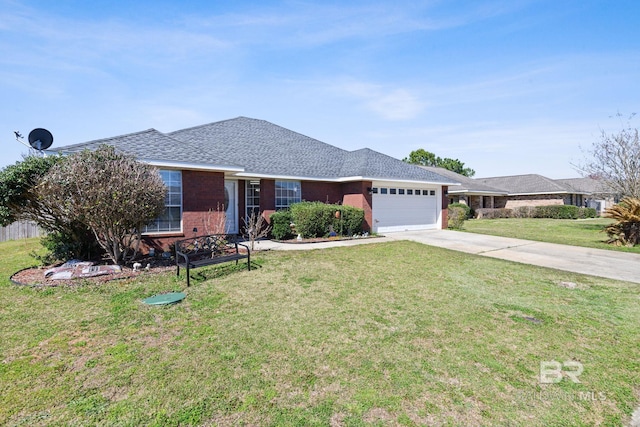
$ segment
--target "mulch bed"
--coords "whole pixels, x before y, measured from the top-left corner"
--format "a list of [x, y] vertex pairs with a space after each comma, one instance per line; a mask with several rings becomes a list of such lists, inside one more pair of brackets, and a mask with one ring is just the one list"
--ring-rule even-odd
[[147, 272], [144, 268], [138, 271], [134, 271], [129, 267], [123, 267], [121, 272], [117, 273], [93, 277], [56, 280], [45, 278], [45, 271], [55, 266], [49, 266], [35, 267], [24, 269], [13, 274], [10, 278], [11, 282], [18, 285], [31, 286], [53, 287], [58, 286], [75, 286], [89, 284], [102, 284], [110, 281], [127, 279], [163, 273], [171, 271], [175, 271], [175, 264], [171, 264], [163, 260], [152, 260], [150, 263], [148, 260], [139, 261], [145, 266], [148, 262], [151, 266]]

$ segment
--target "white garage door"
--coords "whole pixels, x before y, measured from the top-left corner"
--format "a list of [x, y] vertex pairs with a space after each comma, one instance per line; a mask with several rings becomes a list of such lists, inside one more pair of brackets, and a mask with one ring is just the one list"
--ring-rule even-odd
[[373, 187], [372, 201], [373, 225], [374, 231], [378, 233], [400, 231], [430, 229], [437, 228], [438, 212], [438, 190], [434, 188], [427, 189], [423, 188], [391, 187]]

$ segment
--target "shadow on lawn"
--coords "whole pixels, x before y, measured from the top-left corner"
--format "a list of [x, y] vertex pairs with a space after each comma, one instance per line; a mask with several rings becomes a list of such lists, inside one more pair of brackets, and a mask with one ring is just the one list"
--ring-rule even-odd
[[[199, 282], [217, 278], [225, 277], [238, 272], [247, 270], [247, 266], [245, 262], [240, 262], [237, 264], [228, 264], [212, 267], [199, 269], [191, 272], [191, 279], [199, 281]], [[259, 268], [262, 268], [262, 264], [251, 260], [251, 270]], [[185, 277], [181, 275], [180, 278]]]

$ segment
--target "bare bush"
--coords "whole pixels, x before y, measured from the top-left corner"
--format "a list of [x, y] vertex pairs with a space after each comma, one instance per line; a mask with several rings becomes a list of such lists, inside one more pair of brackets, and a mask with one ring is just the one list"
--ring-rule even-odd
[[226, 218], [226, 213], [225, 206], [218, 203], [215, 210], [209, 209], [207, 214], [203, 220], [203, 227], [206, 235], [221, 234], [227, 234], [228, 230]]
[[136, 256], [143, 226], [163, 213], [166, 188], [159, 173], [154, 167], [137, 162], [134, 157], [116, 153], [114, 148], [104, 145], [93, 151], [84, 151], [70, 156], [64, 161], [52, 167], [37, 187], [38, 196], [59, 211], [61, 215], [80, 221], [92, 230], [98, 242], [115, 264], [122, 264]]
[[258, 212], [252, 211], [250, 216], [247, 218], [243, 218], [244, 225], [243, 234], [250, 242], [250, 248], [253, 252], [254, 249], [255, 241], [261, 238], [268, 236], [271, 230], [271, 226], [267, 222], [262, 213]]

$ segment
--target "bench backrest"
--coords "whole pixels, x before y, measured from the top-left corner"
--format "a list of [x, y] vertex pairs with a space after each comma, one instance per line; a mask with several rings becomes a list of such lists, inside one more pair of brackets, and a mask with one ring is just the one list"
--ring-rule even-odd
[[229, 250], [229, 248], [237, 248], [237, 235], [233, 234], [214, 234], [210, 235], [196, 236], [191, 238], [179, 240], [175, 242], [175, 246], [176, 252], [188, 255], [205, 254], [214, 256], [218, 254], [222, 254]]

